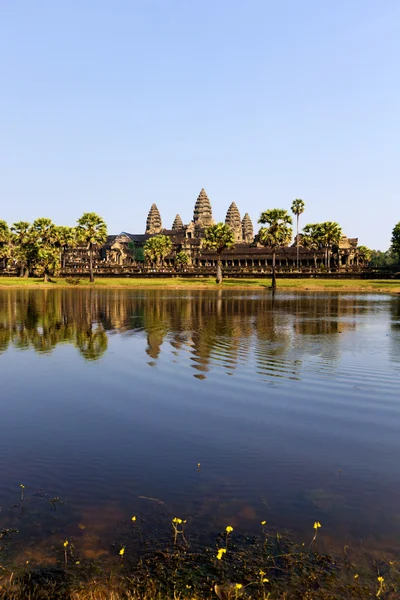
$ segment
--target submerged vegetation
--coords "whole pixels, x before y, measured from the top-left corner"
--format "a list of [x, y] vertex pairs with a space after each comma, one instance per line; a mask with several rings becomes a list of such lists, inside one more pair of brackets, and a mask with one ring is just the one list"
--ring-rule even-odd
[[[258, 534], [246, 534], [229, 525], [222, 531], [201, 535], [193, 519], [176, 517], [168, 520], [163, 509], [151, 523], [148, 516], [135, 515], [130, 522], [120, 524], [113, 542], [104, 542], [104, 554], [96, 560], [87, 554], [84, 542], [84, 524], [77, 527], [78, 534], [61, 537], [67, 526], [61, 515], [55, 523], [57, 532], [47, 541], [41, 540], [40, 552], [30, 541], [31, 551], [26, 553], [18, 526], [28, 519], [36, 519], [35, 502], [46, 503], [47, 495], [42, 492], [24, 496], [14, 508], [13, 527], [0, 529], [0, 600], [66, 600], [193, 599], [217, 598], [221, 600], [248, 598], [267, 600], [318, 600], [383, 598], [388, 600], [397, 598], [400, 591], [400, 573], [397, 563], [384, 557], [364, 557], [362, 561], [351, 548], [345, 546], [340, 554], [332, 554], [319, 547], [321, 523], [316, 520], [307, 540], [298, 544], [288, 532], [280, 532], [260, 521]], [[157, 501], [164, 510], [165, 505], [158, 499], [148, 499]]]

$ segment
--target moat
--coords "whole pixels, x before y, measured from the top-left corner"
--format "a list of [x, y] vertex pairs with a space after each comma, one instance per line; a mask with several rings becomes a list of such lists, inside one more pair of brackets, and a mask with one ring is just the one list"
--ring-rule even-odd
[[[51, 546], [70, 538], [88, 557], [112, 554], [126, 523], [135, 515], [145, 527], [170, 526], [171, 517], [182, 516], [191, 528], [206, 531], [224, 530], [227, 524], [244, 533], [258, 531], [263, 520], [273, 527], [292, 530], [299, 539], [310, 539], [313, 521], [322, 522], [321, 538], [327, 545], [372, 547], [390, 552], [397, 547], [400, 530], [400, 404], [400, 299], [389, 295], [277, 292], [273, 298], [270, 291], [67, 290], [9, 290], [0, 292], [0, 361], [1, 383], [0, 456], [0, 529], [18, 528], [22, 560], [46, 556]], [[21, 484], [25, 485], [25, 512], [20, 513]]]

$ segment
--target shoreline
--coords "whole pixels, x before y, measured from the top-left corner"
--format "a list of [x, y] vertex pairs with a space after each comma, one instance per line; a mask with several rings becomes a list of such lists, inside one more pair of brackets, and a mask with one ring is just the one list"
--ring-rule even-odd
[[[228, 277], [224, 280], [221, 286], [217, 285], [214, 278], [130, 278], [97, 278], [93, 284], [86, 279], [77, 279], [77, 283], [72, 283], [60, 278], [53, 278], [51, 282], [45, 283], [39, 278], [0, 277], [0, 290], [9, 289], [141, 289], [154, 289], [189, 290], [193, 289], [200, 290], [232, 289], [243, 290], [262, 290], [271, 289], [271, 277], [248, 279], [232, 279]], [[346, 279], [340, 280], [309, 278], [297, 279], [277, 278], [277, 291], [307, 291], [312, 292], [319, 291], [383, 293], [400, 294], [400, 279]]]

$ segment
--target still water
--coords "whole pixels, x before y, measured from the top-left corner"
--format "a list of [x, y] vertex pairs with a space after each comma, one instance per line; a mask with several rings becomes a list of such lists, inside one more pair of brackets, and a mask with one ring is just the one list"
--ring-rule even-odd
[[[263, 519], [272, 527], [290, 529], [303, 540], [312, 537], [314, 520], [322, 522], [324, 540], [390, 549], [397, 547], [400, 530], [400, 298], [395, 296], [319, 293], [253, 292], [236, 291], [106, 290], [9, 290], [0, 292], [0, 528], [17, 527], [20, 538], [38, 549], [44, 540], [75, 539], [90, 557], [107, 551], [135, 514], [143, 527], [168, 525], [175, 515], [188, 520], [187, 528], [211, 532], [232, 524], [236, 531], [255, 532]], [[22, 504], [20, 484], [26, 485]]]

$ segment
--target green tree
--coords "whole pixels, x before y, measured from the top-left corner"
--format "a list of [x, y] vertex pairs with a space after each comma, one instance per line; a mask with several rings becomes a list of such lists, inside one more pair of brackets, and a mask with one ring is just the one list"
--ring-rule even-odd
[[56, 227], [50, 219], [46, 218], [38, 218], [33, 223], [29, 231], [32, 248], [32, 266], [34, 267], [36, 274], [43, 276], [45, 282], [49, 281], [49, 276], [57, 274], [60, 266], [59, 253], [56, 247]]
[[303, 234], [301, 240], [302, 245], [307, 249], [313, 252], [314, 264], [314, 268], [317, 269], [317, 252], [321, 247], [323, 243], [320, 229], [318, 224], [306, 224], [303, 229]]
[[400, 222], [398, 222], [393, 229], [392, 233], [391, 242], [391, 247], [394, 252], [398, 255], [400, 261]]
[[3, 267], [5, 267], [7, 259], [10, 257], [11, 252], [11, 248], [10, 243], [11, 233], [7, 223], [3, 220], [0, 220], [0, 258], [3, 262]]
[[357, 257], [361, 257], [364, 264], [368, 264], [371, 260], [372, 252], [369, 248], [364, 245], [361, 245], [357, 247]]
[[11, 233], [12, 255], [20, 271], [20, 277], [28, 277], [30, 272], [30, 268], [36, 247], [32, 241], [30, 233], [30, 223], [28, 222], [20, 221], [15, 223], [11, 227]]
[[297, 227], [296, 232], [297, 230], [296, 241], [297, 259], [296, 263], [297, 265], [297, 269], [299, 269], [299, 219], [300, 215], [304, 212], [305, 208], [305, 204], [303, 200], [301, 199], [296, 199], [292, 202], [291, 209], [293, 214], [296, 215]]
[[235, 244], [235, 236], [233, 231], [229, 225], [220, 222], [209, 227], [205, 230], [204, 245], [205, 248], [215, 250], [217, 254], [217, 269], [216, 280], [217, 284], [222, 284], [222, 262], [221, 257], [224, 250], [233, 248]]
[[330, 258], [333, 246], [338, 246], [342, 235], [342, 230], [337, 222], [331, 222], [329, 221], [318, 224], [318, 227], [320, 231], [321, 241], [325, 249], [325, 259], [326, 267], [329, 272], [330, 269]]
[[164, 260], [167, 255], [171, 253], [172, 247], [172, 241], [169, 236], [161, 235], [157, 235], [150, 238], [145, 242], [144, 247], [144, 255], [147, 261], [157, 265], [164, 264]]
[[77, 240], [86, 245], [89, 252], [89, 260], [90, 282], [94, 282], [93, 267], [93, 255], [95, 250], [106, 242], [107, 238], [107, 227], [105, 221], [95, 213], [84, 213], [78, 221], [78, 225], [76, 229], [77, 233]]
[[64, 226], [57, 226], [55, 234], [56, 242], [56, 246], [60, 249], [61, 253], [60, 260], [61, 260], [62, 268], [65, 269], [66, 265], [66, 260], [67, 254], [69, 250], [76, 247], [77, 243], [77, 232], [76, 228], [72, 227]]
[[283, 209], [269, 209], [269, 210], [262, 212], [258, 221], [259, 224], [267, 225], [267, 227], [263, 227], [259, 230], [258, 239], [261, 244], [272, 249], [272, 288], [276, 288], [276, 252], [277, 248], [286, 246], [290, 243], [292, 236], [292, 219], [288, 213], [288, 211]]
[[370, 265], [375, 268], [382, 269], [389, 268], [396, 264], [396, 256], [392, 248], [384, 252], [379, 250], [371, 250]]
[[176, 254], [174, 262], [176, 267], [181, 268], [189, 264], [190, 259], [187, 253], [183, 251], [181, 251]]

